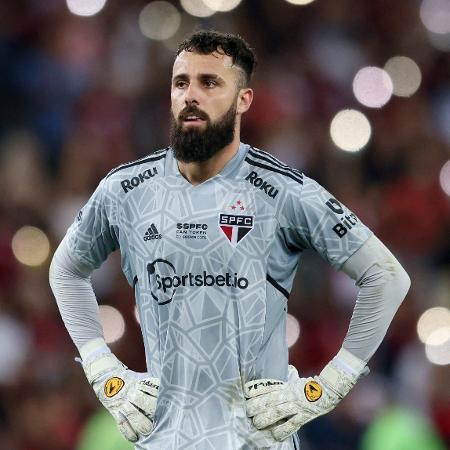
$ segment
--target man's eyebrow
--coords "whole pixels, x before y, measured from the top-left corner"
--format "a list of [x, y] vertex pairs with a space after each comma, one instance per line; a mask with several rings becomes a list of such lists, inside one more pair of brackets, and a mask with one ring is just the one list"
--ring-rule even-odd
[[[202, 73], [197, 76], [198, 79], [202, 80], [209, 79], [213, 79], [222, 82], [224, 81], [222, 77], [220, 77], [220, 75], [213, 73]], [[187, 74], [183, 73], [177, 75], [173, 77], [172, 82], [174, 82], [182, 80], [189, 80], [190, 78]]]
[[222, 80], [222, 78], [217, 74], [212, 74], [204, 73], [199, 75], [198, 78], [203, 79], [211, 79]]
[[180, 80], [188, 80], [189, 78], [187, 74], [179, 74], [175, 76], [172, 79], [173, 82]]

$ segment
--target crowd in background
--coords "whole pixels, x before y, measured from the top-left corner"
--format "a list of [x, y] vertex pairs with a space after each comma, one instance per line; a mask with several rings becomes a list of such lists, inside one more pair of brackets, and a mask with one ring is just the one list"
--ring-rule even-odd
[[[265, 150], [317, 180], [345, 204], [387, 244], [411, 275], [412, 287], [378, 352], [370, 362], [371, 372], [333, 412], [304, 427], [301, 433], [303, 450], [443, 450], [450, 445], [450, 366], [430, 364], [416, 332], [418, 318], [428, 307], [450, 304], [450, 198], [439, 185], [439, 170], [450, 157], [450, 53], [433, 48], [420, 21], [417, 2], [319, 0], [307, 7], [294, 7], [281, 0], [244, 0], [235, 10], [199, 20], [184, 15], [180, 33], [168, 42], [153, 41], [143, 36], [136, 23], [145, 0], [110, 1], [101, 13], [87, 19], [70, 14], [62, 0], [24, 0], [0, 2], [0, 448], [6, 450], [75, 450], [92, 415], [100, 406], [75, 359], [76, 351], [64, 327], [48, 284], [48, 267], [51, 255], [41, 267], [31, 268], [17, 262], [11, 249], [12, 236], [22, 225], [33, 225], [46, 232], [54, 250], [78, 211], [107, 172], [118, 165], [167, 146], [170, 111], [170, 77], [176, 42], [195, 28], [209, 28], [241, 34], [256, 50], [259, 62], [253, 82], [256, 100], [244, 119], [242, 140]], [[304, 375], [317, 373], [339, 348], [347, 329], [357, 291], [352, 281], [311, 253], [303, 257], [289, 302], [289, 312], [301, 322], [300, 338], [290, 349], [290, 360]], [[352, 77], [362, 65], [382, 66], [393, 55], [410, 56], [422, 70], [421, 88], [411, 98], [394, 98], [382, 109], [368, 109], [358, 104], [352, 93]], [[113, 255], [93, 278], [99, 303], [115, 306], [125, 317], [127, 326], [124, 336], [110, 347], [132, 370], [145, 371], [142, 340], [134, 312], [134, 294], [121, 273], [117, 255]], [[364, 111], [372, 125], [372, 139], [360, 153], [344, 153], [330, 141], [329, 123], [338, 110], [353, 107]], [[99, 434], [96, 450], [105, 450]]]

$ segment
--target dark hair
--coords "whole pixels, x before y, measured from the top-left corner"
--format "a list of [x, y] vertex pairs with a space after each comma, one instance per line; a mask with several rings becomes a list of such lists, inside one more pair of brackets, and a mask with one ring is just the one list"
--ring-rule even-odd
[[217, 51], [231, 57], [234, 65], [242, 69], [245, 75], [242, 81], [243, 86], [247, 86], [251, 80], [256, 64], [256, 56], [253, 50], [244, 39], [237, 35], [230, 34], [226, 34], [211, 30], [201, 30], [194, 33], [182, 42], [179, 46], [176, 55], [177, 56], [183, 51], [193, 52], [206, 55], [210, 54]]

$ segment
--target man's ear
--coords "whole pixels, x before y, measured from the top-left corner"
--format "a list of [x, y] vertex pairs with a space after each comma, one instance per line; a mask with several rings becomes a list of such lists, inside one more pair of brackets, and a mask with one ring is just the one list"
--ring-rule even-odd
[[253, 90], [250, 88], [242, 88], [239, 92], [237, 102], [237, 106], [236, 110], [237, 114], [243, 114], [249, 109], [253, 99]]

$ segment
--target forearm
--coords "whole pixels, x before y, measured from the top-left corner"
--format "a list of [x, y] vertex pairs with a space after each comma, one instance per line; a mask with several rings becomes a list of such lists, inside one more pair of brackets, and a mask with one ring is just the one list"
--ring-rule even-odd
[[342, 347], [358, 358], [367, 363], [381, 343], [396, 312], [406, 295], [410, 286], [410, 278], [397, 260], [378, 238], [372, 236], [356, 253], [349, 258], [341, 269], [355, 280], [360, 289], [358, 295], [348, 331]]
[[56, 300], [62, 318], [71, 338], [79, 350], [85, 344], [89, 342], [93, 339], [103, 338], [103, 333], [99, 313], [99, 307], [92, 286], [90, 278], [90, 271], [83, 265], [71, 258], [70, 253], [65, 240], [63, 240], [54, 255], [50, 268], [49, 278], [51, 287]]
[[250, 381], [245, 386], [246, 405], [247, 413], [258, 430], [269, 430], [276, 441], [283, 441], [308, 422], [334, 409], [353, 387], [358, 380], [367, 370], [365, 365], [380, 344], [399, 306], [406, 295], [410, 284], [409, 277], [389, 250], [373, 235], [358, 251], [347, 260], [342, 270], [355, 280], [360, 288], [349, 329], [342, 348], [338, 353], [325, 367], [317, 377], [301, 378], [294, 367], [289, 366], [288, 381], [264, 379]]

